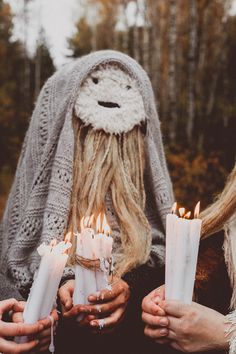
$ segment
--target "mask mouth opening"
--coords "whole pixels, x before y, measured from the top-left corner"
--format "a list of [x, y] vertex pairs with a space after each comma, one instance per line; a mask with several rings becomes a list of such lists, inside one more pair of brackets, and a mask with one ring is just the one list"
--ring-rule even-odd
[[98, 101], [98, 104], [101, 106], [108, 108], [120, 108], [120, 105], [116, 103], [112, 102]]

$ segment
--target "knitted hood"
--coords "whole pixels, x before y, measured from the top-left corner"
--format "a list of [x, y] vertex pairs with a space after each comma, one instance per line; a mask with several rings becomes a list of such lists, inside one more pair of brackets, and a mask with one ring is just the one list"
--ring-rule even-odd
[[147, 125], [147, 131], [145, 139], [146, 147], [146, 170], [145, 185], [147, 197], [146, 208], [146, 213], [153, 230], [153, 249], [158, 259], [163, 262], [164, 256], [164, 233], [165, 217], [170, 208], [173, 201], [171, 185], [165, 159], [160, 128], [160, 124], [156, 110], [153, 92], [150, 81], [146, 73], [136, 61], [124, 54], [114, 51], [106, 50], [93, 53], [76, 60], [64, 66], [49, 79], [42, 89], [37, 101], [23, 145], [13, 185], [11, 190], [1, 226], [0, 244], [1, 258], [1, 272], [10, 274], [16, 284], [20, 288], [28, 286], [32, 281], [33, 275], [38, 266], [39, 260], [36, 249], [41, 242], [48, 242], [54, 238], [62, 240], [66, 230], [70, 205], [73, 170], [74, 146], [74, 134], [72, 124], [73, 111], [80, 87], [88, 75], [101, 64], [110, 64], [114, 63], [125, 70], [136, 82], [139, 91], [142, 97]]

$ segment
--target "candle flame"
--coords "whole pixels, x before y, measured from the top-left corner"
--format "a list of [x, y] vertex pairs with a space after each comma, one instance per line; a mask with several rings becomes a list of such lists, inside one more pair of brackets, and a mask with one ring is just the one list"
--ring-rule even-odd
[[102, 226], [102, 233], [107, 234], [105, 235], [109, 236], [111, 232], [110, 226], [108, 224], [105, 214], [104, 214]]
[[72, 233], [70, 232], [69, 231], [66, 235], [64, 240], [66, 244], [67, 243], [70, 242], [72, 237]]
[[175, 214], [177, 209], [177, 202], [175, 202], [172, 207], [171, 212], [173, 214]]
[[196, 205], [194, 212], [194, 218], [198, 218], [199, 217], [200, 209], [200, 200]]
[[184, 218], [189, 219], [190, 219], [191, 215], [191, 211], [187, 212], [184, 216]]
[[99, 213], [99, 214], [96, 221], [96, 232], [99, 233], [101, 232], [101, 213]]
[[184, 216], [185, 212], [185, 208], [179, 208], [179, 213], [181, 218]]
[[88, 216], [84, 218], [84, 226], [85, 228], [89, 226], [90, 218], [90, 216]]
[[53, 248], [54, 247], [57, 245], [57, 241], [58, 240], [54, 239], [50, 242], [50, 245], [49, 246]]

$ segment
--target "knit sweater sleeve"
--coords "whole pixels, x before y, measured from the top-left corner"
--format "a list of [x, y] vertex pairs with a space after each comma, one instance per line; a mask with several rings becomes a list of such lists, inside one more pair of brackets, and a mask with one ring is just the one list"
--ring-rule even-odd
[[1, 283], [0, 292], [0, 301], [5, 300], [10, 298], [14, 298], [17, 300], [24, 300], [20, 293], [19, 292], [11, 282], [4, 276], [0, 274], [0, 285]]
[[229, 346], [229, 354], [235, 354], [236, 352], [236, 310], [234, 310], [225, 317], [225, 323], [229, 325], [225, 333], [226, 337], [228, 338]]

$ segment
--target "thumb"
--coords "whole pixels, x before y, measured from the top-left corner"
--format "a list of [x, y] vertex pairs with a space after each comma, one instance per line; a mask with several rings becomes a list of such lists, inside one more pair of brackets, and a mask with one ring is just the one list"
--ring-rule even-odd
[[17, 300], [12, 298], [10, 299], [4, 300], [0, 302], [0, 318], [1, 320], [2, 316], [4, 313], [9, 311], [12, 310], [17, 303]]
[[69, 310], [72, 306], [72, 293], [71, 289], [68, 285], [67, 282], [66, 284], [62, 286], [59, 290], [58, 294], [61, 302], [63, 306], [64, 306], [66, 310]]
[[189, 309], [190, 307], [191, 306], [186, 304], [179, 302], [181, 301], [173, 300], [167, 300], [159, 302], [159, 306], [169, 315], [179, 318], [184, 316]]

